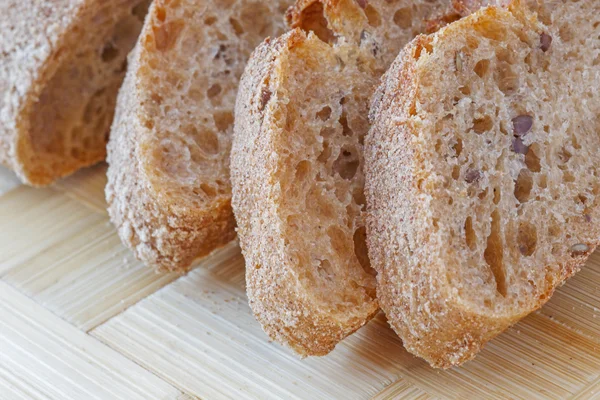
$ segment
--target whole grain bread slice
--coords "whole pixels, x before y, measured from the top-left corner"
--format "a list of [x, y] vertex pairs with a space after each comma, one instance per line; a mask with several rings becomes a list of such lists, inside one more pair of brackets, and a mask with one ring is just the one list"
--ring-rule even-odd
[[111, 219], [118, 228], [122, 241], [134, 250], [136, 256], [150, 266], [162, 271], [172, 270], [185, 271], [195, 259], [232, 240], [235, 236], [235, 223], [230, 204], [229, 158], [235, 98], [239, 80], [251, 51], [267, 36], [280, 34], [285, 30], [284, 14], [291, 1], [283, 0], [260, 2], [245, 0], [220, 1], [198, 0], [167, 1], [156, 0], [151, 7], [138, 43], [130, 59], [130, 65], [125, 82], [120, 93], [109, 145], [107, 198]]
[[418, 37], [402, 52], [386, 74], [373, 99], [370, 118], [373, 124], [366, 141], [366, 190], [368, 209], [368, 243], [372, 264], [378, 272], [378, 295], [382, 308], [407, 349], [437, 367], [451, 367], [473, 358], [486, 342], [546, 302], [557, 287], [578, 270], [598, 244], [600, 236], [599, 212], [600, 124], [600, 41], [597, 28], [600, 23], [600, 3], [594, 0], [532, 3], [533, 10], [515, 1], [506, 10], [490, 7], [449, 25], [434, 35]]
[[368, 128], [368, 102], [379, 78], [404, 44], [428, 27], [429, 22], [453, 11], [449, 1], [418, 1], [402, 0], [392, 3], [385, 0], [361, 1], [348, 0], [322, 1], [299, 1], [288, 13], [290, 24], [297, 28], [274, 40], [267, 40], [254, 52], [243, 75], [237, 100], [231, 164], [233, 191], [233, 205], [241, 247], [246, 261], [247, 292], [252, 310], [268, 335], [275, 340], [288, 345], [301, 355], [324, 355], [331, 351], [337, 343], [369, 321], [378, 312], [374, 274], [369, 264], [365, 242], [364, 209], [363, 140]]
[[0, 42], [0, 75], [0, 162], [14, 170], [24, 183], [37, 186], [46, 185], [81, 168], [103, 160], [118, 89], [125, 74], [126, 58], [140, 32], [149, 1], [137, 0], [112, 1], [96, 0], [5, 0], [0, 3], [0, 31], [2, 35]]

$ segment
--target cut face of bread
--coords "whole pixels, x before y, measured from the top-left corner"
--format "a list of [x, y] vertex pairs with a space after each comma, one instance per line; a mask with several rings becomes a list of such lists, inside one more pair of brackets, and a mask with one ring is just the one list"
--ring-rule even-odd
[[3, 35], [0, 45], [0, 146], [0, 162], [14, 170], [23, 182], [32, 185], [46, 185], [80, 168], [103, 160], [118, 89], [125, 74], [127, 55], [134, 45], [140, 31], [149, 2], [140, 0], [112, 1], [91, 0], [65, 1], [6, 0], [0, 3], [0, 30]]
[[378, 297], [390, 323], [403, 340], [407, 349], [437, 367], [448, 367], [472, 359], [486, 342], [546, 302], [555, 290], [584, 263], [599, 241], [600, 103], [596, 95], [600, 89], [600, 44], [597, 27], [600, 23], [600, 3], [593, 0], [553, 2], [535, 10], [541, 21], [517, 2], [506, 11], [491, 7], [451, 24], [434, 35], [417, 37], [401, 54], [384, 77], [373, 100], [371, 112], [372, 127], [366, 143], [366, 191], [369, 210], [368, 225], [369, 249], [373, 266], [378, 272]]
[[158, 0], [152, 5], [138, 44], [130, 59], [131, 63], [119, 100], [109, 146], [108, 184], [106, 191], [110, 214], [124, 243], [133, 249], [137, 257], [158, 270], [186, 270], [195, 259], [232, 240], [235, 235], [235, 223], [230, 204], [229, 158], [235, 99], [239, 79], [251, 51], [267, 36], [280, 35], [284, 30], [284, 16], [289, 0], [260, 2], [245, 0], [221, 1], [188, 0], [174, 1]]
[[324, 355], [331, 351], [338, 342], [365, 324], [378, 310], [375, 294], [375, 278], [369, 264], [365, 241], [364, 208], [363, 139], [368, 130], [368, 102], [380, 76], [403, 45], [427, 26], [427, 18], [446, 11], [448, 2], [364, 1], [300, 1], [288, 14], [291, 25], [298, 28], [275, 40], [267, 40], [254, 52], [243, 76], [237, 99], [232, 160], [233, 203], [241, 246], [246, 262], [246, 277], [249, 300], [255, 316], [273, 339], [288, 345], [301, 355]]

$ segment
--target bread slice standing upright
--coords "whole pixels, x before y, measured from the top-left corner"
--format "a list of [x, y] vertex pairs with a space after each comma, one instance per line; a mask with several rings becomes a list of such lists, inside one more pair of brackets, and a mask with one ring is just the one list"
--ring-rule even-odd
[[453, 23], [433, 35], [417, 37], [399, 56], [382, 80], [371, 107], [372, 127], [366, 142], [366, 189], [368, 209], [368, 241], [372, 264], [378, 272], [378, 295], [382, 308], [407, 349], [437, 367], [451, 367], [473, 358], [486, 342], [546, 302], [557, 287], [581, 267], [600, 239], [600, 152], [600, 100], [600, 43], [597, 27], [600, 23], [600, 3], [594, 0], [548, 3], [531, 10], [514, 1], [507, 10], [488, 8]]
[[252, 310], [268, 335], [275, 340], [286, 344], [303, 356], [327, 354], [341, 340], [369, 321], [379, 309], [375, 295], [375, 278], [368, 259], [365, 241], [364, 210], [363, 140], [368, 128], [367, 118], [369, 99], [381, 75], [402, 46], [428, 25], [427, 20], [440, 17], [452, 10], [448, 1], [356, 1], [352, 0], [322, 1], [299, 1], [288, 15], [292, 26], [298, 27], [275, 40], [267, 40], [257, 48], [250, 60], [241, 81], [236, 107], [232, 162], [233, 204], [241, 247], [246, 261], [247, 292]]
[[24, 183], [37, 186], [47, 185], [81, 168], [99, 162], [105, 158], [109, 130], [118, 91], [125, 73], [127, 55], [137, 39], [149, 1], [135, 0], [118, 1], [92, 0], [3, 0], [0, 4], [0, 98], [0, 163], [12, 169]]
[[156, 0], [151, 7], [138, 43], [130, 59], [130, 67], [123, 87], [120, 93], [109, 145], [107, 197], [111, 219], [118, 228], [122, 241], [134, 250], [136, 256], [150, 266], [162, 271], [172, 270], [185, 271], [195, 259], [232, 240], [235, 235], [235, 224], [230, 204], [229, 158], [235, 98], [239, 79], [251, 51], [266, 37], [284, 32], [284, 13], [291, 1], [283, 0], [258, 2], [246, 0], [219, 1], [201, 0], [182, 0], [178, 1]]

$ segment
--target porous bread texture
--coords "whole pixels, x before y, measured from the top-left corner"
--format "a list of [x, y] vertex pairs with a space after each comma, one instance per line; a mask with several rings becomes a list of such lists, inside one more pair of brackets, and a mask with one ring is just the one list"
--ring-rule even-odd
[[107, 198], [111, 219], [118, 228], [122, 241], [134, 250], [136, 257], [160, 271], [186, 271], [194, 260], [235, 238], [235, 223], [231, 208], [231, 187], [229, 179], [229, 159], [235, 99], [239, 79], [250, 53], [266, 36], [281, 34], [284, 30], [284, 16], [289, 0], [262, 2], [244, 0], [212, 1], [205, 0], [157, 0], [152, 5], [138, 44], [130, 59], [130, 67], [119, 99], [109, 145]]
[[436, 367], [456, 366], [474, 357], [486, 342], [546, 302], [560, 284], [575, 273], [598, 244], [600, 233], [599, 216], [600, 104], [596, 97], [600, 86], [600, 44], [596, 28], [600, 23], [600, 3], [593, 0], [555, 2], [536, 7], [536, 15], [517, 2], [512, 3], [508, 11], [491, 7], [451, 24], [434, 35], [417, 37], [399, 56], [384, 77], [373, 99], [370, 118], [373, 124], [366, 140], [366, 193], [368, 208], [368, 243], [372, 264], [378, 273], [378, 297], [392, 327], [402, 339], [406, 348]]
[[233, 204], [241, 247], [245, 258], [247, 290], [251, 308], [267, 334], [276, 341], [287, 344], [302, 356], [328, 354], [337, 343], [369, 321], [378, 310], [374, 274], [369, 264], [365, 240], [364, 206], [363, 141], [368, 128], [367, 119], [369, 100], [379, 77], [393, 59], [391, 54], [425, 28], [427, 17], [448, 10], [449, 2], [415, 2], [404, 0], [392, 4], [384, 0], [366, 2], [342, 1], [302, 1], [289, 11], [288, 20], [296, 29], [274, 40], [267, 40], [254, 52], [243, 75], [237, 100], [231, 166], [232, 170]]
[[104, 159], [110, 124], [112, 119], [117, 92], [125, 73], [127, 55], [134, 45], [141, 28], [149, 1], [135, 0], [112, 1], [90, 0], [59, 0], [55, 1], [5, 0], [0, 3], [0, 30], [3, 34], [0, 48], [0, 162], [14, 170], [24, 183], [37, 186], [47, 185], [83, 167], [91, 165]]

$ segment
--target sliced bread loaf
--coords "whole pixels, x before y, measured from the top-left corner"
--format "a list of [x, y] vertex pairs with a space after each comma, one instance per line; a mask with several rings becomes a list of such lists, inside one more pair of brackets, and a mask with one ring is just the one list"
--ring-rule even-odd
[[232, 160], [233, 206], [238, 226], [238, 233], [246, 264], [247, 291], [252, 310], [268, 335], [279, 342], [287, 344], [301, 355], [323, 355], [331, 351], [338, 342], [366, 323], [378, 310], [375, 294], [375, 278], [368, 259], [365, 241], [364, 210], [363, 140], [368, 128], [368, 101], [380, 76], [403, 45], [428, 26], [427, 20], [437, 18], [450, 9], [447, 1], [420, 1], [402, 0], [392, 3], [385, 0], [361, 1], [312, 1], [299, 1], [288, 13], [290, 24], [298, 28], [274, 40], [266, 40], [251, 57], [241, 82], [236, 107]]
[[378, 295], [382, 308], [407, 349], [437, 367], [451, 367], [473, 358], [486, 342], [546, 302], [557, 287], [578, 270], [598, 244], [600, 236], [600, 180], [600, 102], [597, 94], [600, 89], [600, 3], [594, 0], [533, 3], [535, 13], [514, 1], [507, 10], [488, 8], [451, 24], [433, 35], [418, 37], [403, 51], [386, 74], [373, 100], [370, 118], [373, 124], [366, 141], [366, 190], [368, 209], [368, 243], [372, 264], [378, 272]]
[[119, 99], [109, 145], [107, 198], [111, 217], [124, 243], [133, 249], [138, 258], [156, 269], [185, 271], [195, 259], [232, 240], [235, 235], [235, 223], [230, 204], [229, 158], [235, 99], [239, 79], [251, 51], [267, 36], [281, 34], [284, 30], [284, 15], [290, 0], [263, 2], [244, 0], [221, 1], [193, 0], [170, 1], [156, 0], [151, 7], [138, 43], [130, 59], [130, 66]]
[[0, 76], [0, 162], [14, 170], [23, 182], [32, 185], [46, 185], [81, 168], [103, 160], [118, 89], [125, 74], [127, 55], [137, 39], [149, 1], [137, 0], [114, 1], [94, 0], [3, 0], [0, 4], [0, 31], [2, 35], [0, 42]]

